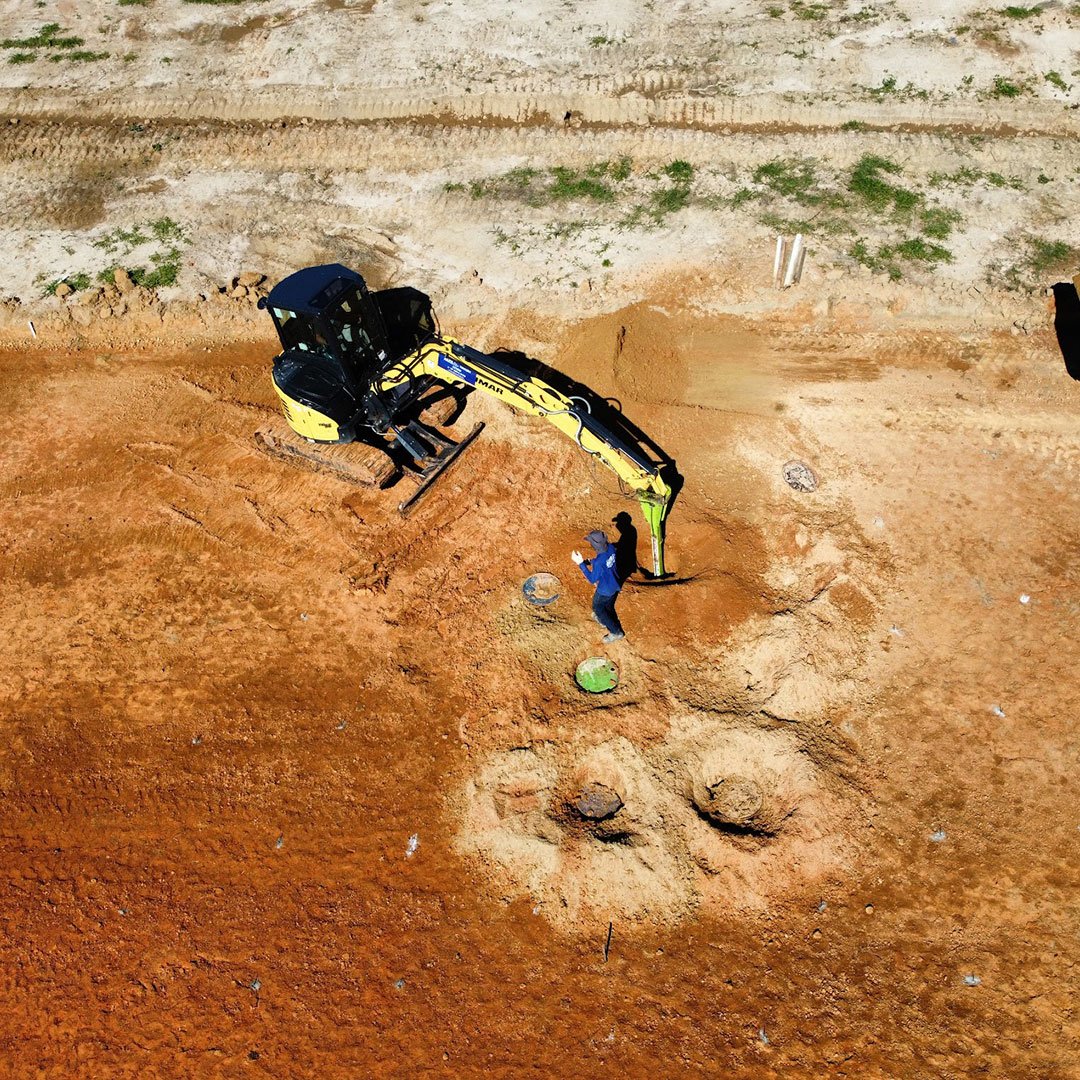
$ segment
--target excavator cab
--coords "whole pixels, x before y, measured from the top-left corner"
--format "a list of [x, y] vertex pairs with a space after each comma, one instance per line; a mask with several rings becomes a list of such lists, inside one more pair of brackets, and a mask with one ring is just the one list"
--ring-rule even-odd
[[362, 276], [342, 265], [334, 264], [303, 269], [282, 280], [258, 306], [269, 310], [283, 348], [274, 361], [273, 380], [289, 424], [301, 436], [319, 442], [350, 442], [356, 438], [356, 426], [362, 419], [369, 388], [391, 359], [385, 325], [375, 297], [369, 292]]

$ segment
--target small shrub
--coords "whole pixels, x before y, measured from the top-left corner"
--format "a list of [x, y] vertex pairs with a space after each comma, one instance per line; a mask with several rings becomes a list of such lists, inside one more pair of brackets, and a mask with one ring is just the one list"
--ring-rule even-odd
[[36, 61], [37, 57], [37, 53], [31, 52], [16, 52], [9, 55], [8, 60], [8, 64], [17, 64], [30, 63]]

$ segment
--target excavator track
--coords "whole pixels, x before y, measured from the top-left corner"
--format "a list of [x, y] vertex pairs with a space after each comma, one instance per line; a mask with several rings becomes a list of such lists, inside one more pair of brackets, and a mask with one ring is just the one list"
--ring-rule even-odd
[[324, 444], [311, 442], [290, 431], [260, 429], [254, 435], [256, 444], [262, 451], [270, 456], [324, 475], [330, 475], [360, 486], [385, 488], [399, 475], [399, 468], [386, 452], [364, 443]]

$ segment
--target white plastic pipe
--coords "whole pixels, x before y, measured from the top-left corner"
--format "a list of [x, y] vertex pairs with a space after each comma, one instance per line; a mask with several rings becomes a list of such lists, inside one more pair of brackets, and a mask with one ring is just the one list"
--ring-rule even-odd
[[786, 251], [786, 242], [784, 236], [777, 236], [774, 260], [774, 286], [779, 288], [781, 283], [781, 278], [785, 261]]
[[803, 238], [802, 234], [797, 234], [794, 240], [783, 281], [783, 287], [788, 288], [797, 280], [796, 273], [797, 269], [800, 269], [800, 264], [803, 257]]

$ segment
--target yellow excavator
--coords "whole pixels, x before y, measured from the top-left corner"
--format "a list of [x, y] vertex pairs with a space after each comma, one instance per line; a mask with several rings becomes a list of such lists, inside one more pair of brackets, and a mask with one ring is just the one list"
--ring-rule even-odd
[[283, 349], [273, 361], [273, 382], [290, 430], [256, 432], [257, 443], [269, 454], [358, 483], [384, 487], [403, 474], [416, 481], [416, 491], [398, 506], [407, 514], [484, 427], [481, 422], [456, 443], [437, 429], [461, 411], [464, 394], [480, 389], [525, 413], [543, 417], [617, 474], [622, 493], [639, 501], [651, 535], [654, 577], [664, 577], [664, 521], [673, 497], [674, 466], [607, 402], [581, 387], [569, 386], [566, 394], [507, 359], [521, 354], [485, 354], [440, 333], [427, 296], [411, 288], [369, 291], [362, 276], [340, 264], [305, 268], [281, 280], [258, 305], [270, 312]]

